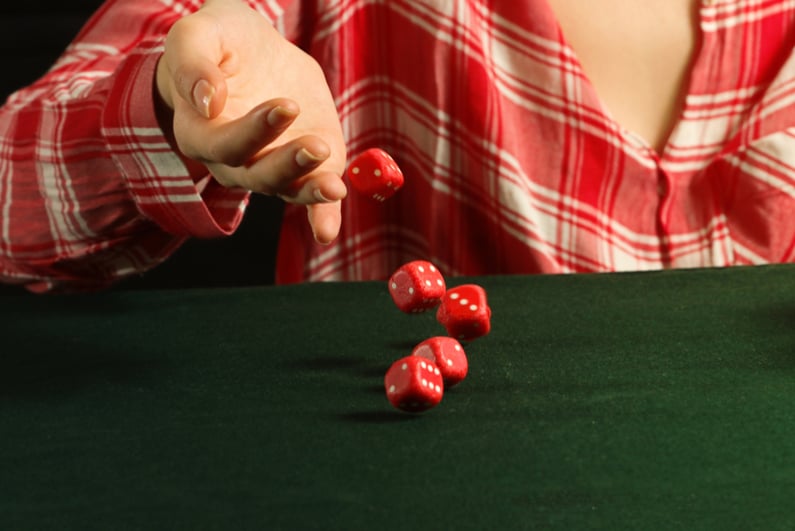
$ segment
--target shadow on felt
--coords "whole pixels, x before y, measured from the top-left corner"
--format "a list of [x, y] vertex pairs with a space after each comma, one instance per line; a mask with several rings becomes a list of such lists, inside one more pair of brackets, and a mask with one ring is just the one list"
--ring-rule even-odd
[[15, 341], [8, 343], [0, 356], [0, 400], [38, 398], [57, 395], [71, 395], [97, 386], [118, 385], [139, 385], [165, 372], [165, 360], [142, 358], [124, 350], [124, 344], [112, 350], [106, 347], [102, 349], [74, 337], [56, 337], [42, 336], [42, 331], [37, 331], [35, 338], [35, 350], [31, 350], [18, 335]]
[[795, 371], [795, 294], [793, 294], [793, 301], [783, 304], [772, 305], [759, 310], [750, 316], [754, 325], [761, 335], [758, 339], [760, 348], [764, 350], [765, 357], [769, 360], [771, 367]]
[[412, 421], [420, 417], [422, 415], [401, 412], [396, 410], [382, 409], [384, 410], [361, 411], [348, 413], [339, 415], [340, 419], [347, 422], [366, 424], [387, 424]]
[[364, 357], [338, 356], [318, 356], [313, 358], [293, 359], [282, 364], [283, 368], [292, 371], [315, 373], [326, 373], [330, 371], [345, 375], [345, 385], [352, 384], [346, 390], [355, 388], [369, 396], [368, 401], [375, 399], [383, 406], [369, 410], [364, 410], [335, 414], [334, 417], [345, 422], [365, 424], [384, 424], [410, 421], [418, 416], [392, 409], [385, 397], [383, 378], [390, 363], [379, 363]]

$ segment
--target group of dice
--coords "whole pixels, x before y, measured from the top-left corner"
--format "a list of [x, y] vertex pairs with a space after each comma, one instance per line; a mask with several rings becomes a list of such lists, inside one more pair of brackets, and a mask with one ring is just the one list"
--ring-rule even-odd
[[[459, 383], [466, 377], [468, 370], [467, 356], [459, 340], [469, 341], [489, 333], [491, 313], [484, 288], [474, 284], [465, 284], [448, 290], [442, 273], [428, 261], [417, 260], [403, 265], [389, 278], [389, 291], [397, 307], [405, 313], [421, 313], [438, 307], [437, 320], [446, 328], [448, 335], [432, 337], [415, 346], [411, 354], [394, 362], [385, 375], [384, 383], [388, 400], [396, 408], [411, 412], [421, 412], [436, 406], [441, 400], [445, 390]], [[381, 202], [395, 194], [404, 184], [404, 175], [392, 157], [380, 148], [370, 148], [358, 155], [351, 163], [346, 172], [351, 184], [358, 192]]]
[[460, 341], [470, 341], [489, 333], [491, 328], [491, 310], [488, 304], [485, 289], [475, 284], [465, 284], [448, 289], [443, 275], [432, 263], [422, 260], [416, 260], [403, 265], [393, 273], [388, 282], [389, 293], [397, 307], [405, 313], [419, 313], [438, 308], [436, 314], [438, 322], [444, 326], [449, 335], [432, 337], [415, 346], [410, 355], [395, 361], [387, 371], [383, 381], [388, 401], [398, 409], [410, 412], [422, 412], [435, 406], [441, 401], [445, 389], [459, 384], [468, 374], [468, 359]]

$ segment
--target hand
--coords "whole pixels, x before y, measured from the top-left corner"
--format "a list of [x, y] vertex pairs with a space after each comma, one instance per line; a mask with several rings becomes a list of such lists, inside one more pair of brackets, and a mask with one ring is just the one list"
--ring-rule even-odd
[[347, 193], [341, 178], [345, 165], [345, 145], [334, 102], [319, 65], [309, 56], [283, 38], [263, 17], [239, 0], [208, 0], [200, 10], [176, 22], [169, 32], [157, 70], [156, 87], [164, 105], [173, 112], [173, 135], [178, 148], [184, 156], [202, 163], [222, 185], [281, 197], [288, 202], [307, 205], [310, 223], [317, 242], [328, 243], [338, 236], [341, 221], [340, 202]]

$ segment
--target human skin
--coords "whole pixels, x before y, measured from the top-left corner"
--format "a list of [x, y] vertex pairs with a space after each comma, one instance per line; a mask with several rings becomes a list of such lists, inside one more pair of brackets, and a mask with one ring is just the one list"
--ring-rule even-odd
[[613, 118], [622, 126], [638, 135], [659, 152], [663, 150], [672, 129], [677, 123], [686, 91], [691, 63], [698, 44], [699, 34], [697, 16], [699, 4], [711, 0], [593, 0], [586, 2], [579, 0], [546, 0], [556, 16], [567, 43], [571, 46], [591, 83]]
[[338, 236], [341, 220], [341, 201], [347, 193], [342, 178], [346, 161], [345, 145], [336, 109], [321, 68], [311, 57], [287, 41], [260, 15], [238, 0], [208, 0], [199, 11], [181, 19], [172, 26], [166, 39], [164, 52], [158, 63], [155, 88], [160, 100], [159, 116], [181, 156], [205, 166], [218, 182], [227, 187], [240, 187], [254, 192], [279, 196], [288, 202], [307, 206], [310, 225], [318, 243], [329, 243]]

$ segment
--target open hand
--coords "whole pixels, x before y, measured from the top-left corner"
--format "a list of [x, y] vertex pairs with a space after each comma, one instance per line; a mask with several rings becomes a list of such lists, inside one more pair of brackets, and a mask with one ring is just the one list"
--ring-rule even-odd
[[307, 205], [310, 223], [317, 242], [328, 243], [336, 237], [340, 228], [340, 202], [347, 193], [341, 178], [345, 165], [345, 146], [335, 106], [323, 73], [316, 61], [282, 37], [264, 17], [239, 0], [208, 0], [200, 10], [176, 22], [167, 36], [164, 54], [158, 64], [156, 83], [161, 100], [173, 113], [173, 132], [175, 141], [182, 154], [205, 165], [217, 181], [227, 187], [241, 187], [256, 192], [279, 196], [289, 202]]

